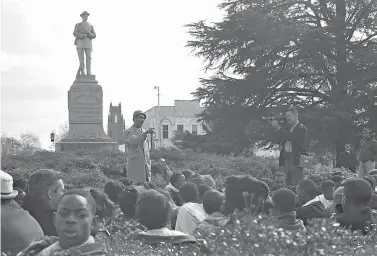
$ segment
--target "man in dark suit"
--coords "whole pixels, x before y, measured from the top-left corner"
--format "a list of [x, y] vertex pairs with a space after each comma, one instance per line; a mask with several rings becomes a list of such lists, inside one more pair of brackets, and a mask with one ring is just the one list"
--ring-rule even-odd
[[338, 168], [343, 167], [347, 169], [348, 169], [354, 173], [355, 173], [357, 165], [358, 165], [358, 161], [356, 157], [356, 154], [351, 150], [351, 146], [348, 142], [346, 145], [345, 143], [345, 150], [344, 152], [340, 152], [338, 157], [336, 167]]
[[298, 111], [292, 104], [286, 113], [285, 117], [286, 117], [288, 125], [288, 129], [282, 129], [278, 122], [274, 119], [271, 123], [273, 127], [277, 130], [279, 137], [279, 141], [281, 142], [282, 150], [280, 151], [282, 164], [284, 167], [284, 172], [286, 173], [287, 185], [297, 186], [300, 181], [303, 180], [303, 168], [299, 167], [300, 161], [300, 155], [307, 152], [305, 148], [307, 137], [307, 129], [304, 125], [299, 122], [298, 117]]

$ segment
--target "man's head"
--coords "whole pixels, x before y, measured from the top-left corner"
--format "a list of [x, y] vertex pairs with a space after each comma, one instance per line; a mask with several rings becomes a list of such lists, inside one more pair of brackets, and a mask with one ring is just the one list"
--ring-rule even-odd
[[26, 195], [26, 194], [23, 189], [17, 187], [13, 188], [18, 191], [18, 195], [13, 199], [20, 205], [24, 204], [23, 203], [24, 198]]
[[171, 217], [172, 209], [169, 199], [164, 195], [154, 190], [148, 190], [141, 194], [138, 199], [136, 204], [135, 215], [136, 219], [149, 230], [154, 229], [158, 229], [166, 227]]
[[187, 182], [180, 187], [179, 192], [181, 198], [184, 203], [193, 202], [197, 201], [199, 196], [198, 187], [194, 184], [195, 183]]
[[125, 187], [129, 186], [133, 184], [132, 181], [127, 178], [123, 178], [119, 180], [125, 185]]
[[60, 172], [50, 169], [41, 169], [32, 173], [29, 178], [28, 194], [36, 197], [41, 199], [42, 201], [46, 203], [46, 206], [52, 209], [56, 209], [58, 200], [64, 191], [64, 184]]
[[289, 213], [294, 211], [296, 203], [296, 196], [294, 192], [289, 189], [283, 188], [281, 188], [273, 192], [272, 196], [273, 208], [273, 212], [280, 213]]
[[358, 178], [350, 178], [343, 182], [343, 190], [342, 207], [345, 214], [354, 215], [360, 214], [369, 205], [372, 193], [372, 189], [368, 181]]
[[364, 180], [368, 181], [371, 186], [373, 191], [375, 190], [376, 185], [376, 181], [374, 177], [370, 175], [368, 175], [364, 177]]
[[133, 114], [133, 118], [134, 126], [137, 128], [141, 128], [146, 118], [146, 114], [140, 110], [136, 110]]
[[184, 169], [181, 173], [185, 176], [186, 181], [188, 181], [192, 178], [191, 177], [196, 173], [191, 170], [187, 169], [185, 171]]
[[170, 178], [170, 183], [177, 189], [179, 189], [186, 181], [185, 177], [182, 173], [176, 172], [172, 174]]
[[125, 186], [121, 181], [115, 180], [111, 180], [107, 182], [104, 187], [104, 191], [112, 201], [116, 204], [118, 203], [118, 200], [119, 194], [125, 187]]
[[21, 177], [19, 178], [14, 179], [13, 186], [15, 188], [19, 188], [23, 190], [23, 191], [27, 191], [28, 182], [27, 179]]
[[286, 177], [285, 173], [281, 172], [276, 172], [274, 176], [273, 188], [276, 189], [284, 188], [286, 185]]
[[370, 138], [370, 130], [366, 128], [365, 127], [362, 131], [362, 135], [363, 139], [366, 139]]
[[287, 120], [287, 121], [291, 126], [296, 124], [298, 121], [298, 112], [297, 108], [296, 108], [293, 106], [291, 106], [286, 113], [285, 116]]
[[59, 244], [63, 249], [67, 249], [85, 243], [89, 237], [92, 229], [96, 224], [96, 202], [87, 190], [78, 190], [74, 189], [66, 192], [58, 199], [57, 210], [54, 218], [54, 222], [59, 238]]
[[345, 145], [345, 149], [348, 153], [351, 149], [351, 144], [350, 143], [346, 143]]
[[243, 193], [246, 192], [250, 195], [254, 193], [253, 205], [258, 205], [259, 198], [265, 200], [268, 198], [269, 190], [268, 185], [264, 182], [248, 175], [242, 175], [238, 176], [231, 176], [226, 179], [225, 187], [225, 210], [229, 213], [233, 212], [235, 209], [242, 210], [250, 205], [245, 205], [245, 199]]
[[202, 184], [198, 186], [199, 198], [201, 201], [203, 198], [204, 194], [208, 191], [212, 190], [212, 188], [207, 185], [203, 184]]
[[306, 179], [309, 179], [313, 181], [314, 181], [314, 182], [316, 185], [318, 189], [317, 195], [318, 195], [322, 192], [319, 190], [321, 187], [322, 181], [322, 177], [319, 175], [311, 175]]
[[222, 205], [223, 205], [225, 198], [223, 194], [216, 190], [210, 190], [206, 192], [205, 192], [203, 196], [203, 207], [205, 211], [207, 214], [211, 214], [215, 212], [220, 211]]
[[333, 200], [333, 195], [335, 184], [333, 181], [329, 180], [326, 180], [322, 182], [321, 187], [322, 194], [324, 195], [325, 199], [329, 200]]
[[317, 196], [318, 190], [318, 188], [314, 181], [313, 181], [310, 179], [305, 179], [300, 182], [296, 189], [297, 193], [297, 195], [298, 203], [302, 205], [313, 199]]
[[100, 219], [104, 219], [109, 217], [112, 216], [114, 211], [116, 207], [115, 203], [112, 202], [109, 198], [107, 194], [101, 190], [97, 188], [90, 188], [89, 192], [96, 203], [96, 212]]
[[119, 204], [120, 208], [125, 215], [131, 218], [135, 218], [135, 208], [137, 200], [139, 196], [138, 192], [134, 186], [128, 186], [120, 193], [119, 198]]
[[85, 11], [81, 14], [80, 15], [83, 21], [87, 21], [88, 18], [90, 14], [86, 11]]

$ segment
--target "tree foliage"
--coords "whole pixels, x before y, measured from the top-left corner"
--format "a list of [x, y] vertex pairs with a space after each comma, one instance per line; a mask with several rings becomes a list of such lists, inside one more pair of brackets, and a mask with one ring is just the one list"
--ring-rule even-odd
[[[377, 123], [377, 88], [376, 84], [377, 78], [377, 2], [372, 0], [251, 0], [227, 0], [219, 6], [226, 14], [220, 22], [214, 23], [200, 21], [187, 25], [191, 39], [187, 44], [196, 56], [203, 60], [205, 69], [215, 71], [215, 76], [201, 79], [201, 86], [192, 94], [201, 101], [207, 109], [198, 117], [211, 125], [213, 134], [234, 142], [234, 146], [242, 148], [258, 141], [273, 141], [273, 134], [267, 122], [261, 121], [259, 117], [270, 111], [271, 106], [293, 103], [301, 109], [301, 119], [308, 126], [310, 139], [321, 147], [329, 147], [340, 143], [351, 135], [353, 141], [359, 126], [371, 127]], [[250, 132], [250, 127], [257, 127], [262, 133]]]

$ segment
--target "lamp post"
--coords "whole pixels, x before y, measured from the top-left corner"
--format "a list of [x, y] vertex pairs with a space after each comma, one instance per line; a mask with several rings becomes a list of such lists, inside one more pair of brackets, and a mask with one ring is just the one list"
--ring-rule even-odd
[[158, 86], [156, 86], [153, 88], [157, 90], [158, 102], [157, 120], [157, 131], [158, 135], [156, 137], [157, 140], [159, 140], [159, 147], [161, 147], [161, 136], [160, 125], [161, 127], [160, 120], [160, 87]]

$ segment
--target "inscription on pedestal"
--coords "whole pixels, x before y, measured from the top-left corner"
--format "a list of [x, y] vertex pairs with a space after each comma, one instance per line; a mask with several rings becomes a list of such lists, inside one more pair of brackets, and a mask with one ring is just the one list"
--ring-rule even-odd
[[97, 88], [90, 86], [81, 86], [77, 88], [71, 88], [69, 92], [69, 119], [70, 123], [78, 123], [82, 124], [89, 123], [96, 123], [103, 124], [103, 110], [102, 93], [102, 89], [97, 87]]

